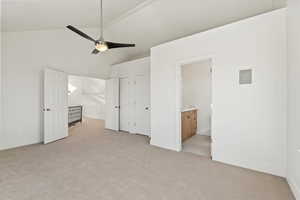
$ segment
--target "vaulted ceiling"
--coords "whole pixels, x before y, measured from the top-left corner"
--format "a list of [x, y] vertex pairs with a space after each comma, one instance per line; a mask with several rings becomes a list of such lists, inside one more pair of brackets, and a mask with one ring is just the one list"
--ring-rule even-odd
[[[117, 49], [106, 52], [102, 55], [98, 55], [102, 66], [109, 67], [110, 64], [117, 63], [150, 54], [150, 48], [159, 44], [226, 24], [273, 10], [280, 8], [285, 7], [286, 0], [187, 0], [103, 0], [104, 8], [105, 39], [120, 42], [131, 42], [136, 43], [136, 48]], [[33, 30], [56, 29], [64, 29], [66, 24], [71, 24], [80, 28], [87, 27], [94, 27], [99, 28], [100, 21], [99, 19], [100, 15], [99, 10], [100, 4], [100, 0], [1, 0], [1, 17], [2, 31], [16, 31]], [[74, 34], [70, 34], [70, 37], [77, 37], [79, 41], [81, 39]], [[92, 50], [93, 43], [90, 48]]]
[[154, 0], [152, 3], [131, 14], [112, 23], [105, 28], [108, 36], [117, 41], [129, 41], [137, 43], [137, 48], [129, 49], [125, 52], [134, 57], [140, 55], [149, 54], [149, 48], [170, 41], [186, 36], [220, 26], [263, 13], [280, 8], [285, 7], [286, 1], [284, 0], [200, 0]]
[[[125, 0], [103, 0], [104, 4], [104, 19], [106, 24], [121, 20], [136, 12], [143, 13], [143, 10], [151, 12], [148, 21], [141, 21], [144, 19], [136, 18], [135, 22], [147, 24], [152, 24], [156, 22], [166, 23], [170, 22], [173, 23], [184, 21], [187, 19], [191, 19], [190, 23], [185, 23], [184, 26], [203, 27], [207, 28], [212, 26], [210, 22], [214, 22], [213, 25], [218, 22], [227, 21], [233, 21], [286, 5], [284, 0], [227, 0], [223, 1], [215, 0]], [[92, 27], [99, 26], [99, 16], [100, 0], [1, 0], [1, 11], [2, 31], [13, 31], [36, 30], [64, 28], [66, 24], [72, 24], [84, 27]], [[197, 24], [192, 22], [198, 22]]]
[[[5, 31], [13, 31], [36, 30], [51, 29], [64, 28], [66, 24], [72, 24], [83, 27], [92, 27], [99, 26], [100, 22], [100, 0], [1, 0], [2, 12], [2, 29]], [[103, 7], [105, 11], [104, 14], [105, 22], [109, 22], [115, 19], [144, 2], [146, 0], [104, 0]]]

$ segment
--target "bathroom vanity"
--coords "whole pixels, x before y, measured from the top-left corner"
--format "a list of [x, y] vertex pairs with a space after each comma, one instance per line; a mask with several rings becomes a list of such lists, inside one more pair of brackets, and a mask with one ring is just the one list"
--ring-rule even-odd
[[197, 109], [195, 108], [188, 108], [190, 109], [186, 109], [182, 110], [181, 115], [181, 119], [182, 137], [182, 141], [184, 141], [191, 137], [195, 135], [197, 131]]

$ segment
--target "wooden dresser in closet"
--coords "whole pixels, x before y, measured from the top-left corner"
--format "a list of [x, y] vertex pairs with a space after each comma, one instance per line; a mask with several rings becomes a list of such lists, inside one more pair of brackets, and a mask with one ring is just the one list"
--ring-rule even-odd
[[189, 138], [196, 134], [197, 130], [197, 110], [195, 109], [193, 110], [184, 111], [181, 113], [182, 127], [182, 141], [184, 141]]

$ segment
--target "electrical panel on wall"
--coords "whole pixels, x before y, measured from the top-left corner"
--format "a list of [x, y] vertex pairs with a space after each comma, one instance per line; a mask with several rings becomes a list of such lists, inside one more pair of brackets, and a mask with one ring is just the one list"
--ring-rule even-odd
[[252, 69], [248, 69], [244, 70], [240, 70], [239, 73], [239, 83], [240, 85], [247, 84], [252, 84]]

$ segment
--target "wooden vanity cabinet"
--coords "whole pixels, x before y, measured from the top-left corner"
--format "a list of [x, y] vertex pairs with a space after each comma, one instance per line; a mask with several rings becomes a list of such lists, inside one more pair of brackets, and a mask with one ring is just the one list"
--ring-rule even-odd
[[189, 111], [185, 111], [181, 113], [181, 118], [182, 122], [181, 127], [182, 125], [182, 141], [184, 141], [189, 138], [196, 134], [197, 130], [197, 110], [191, 110]]

